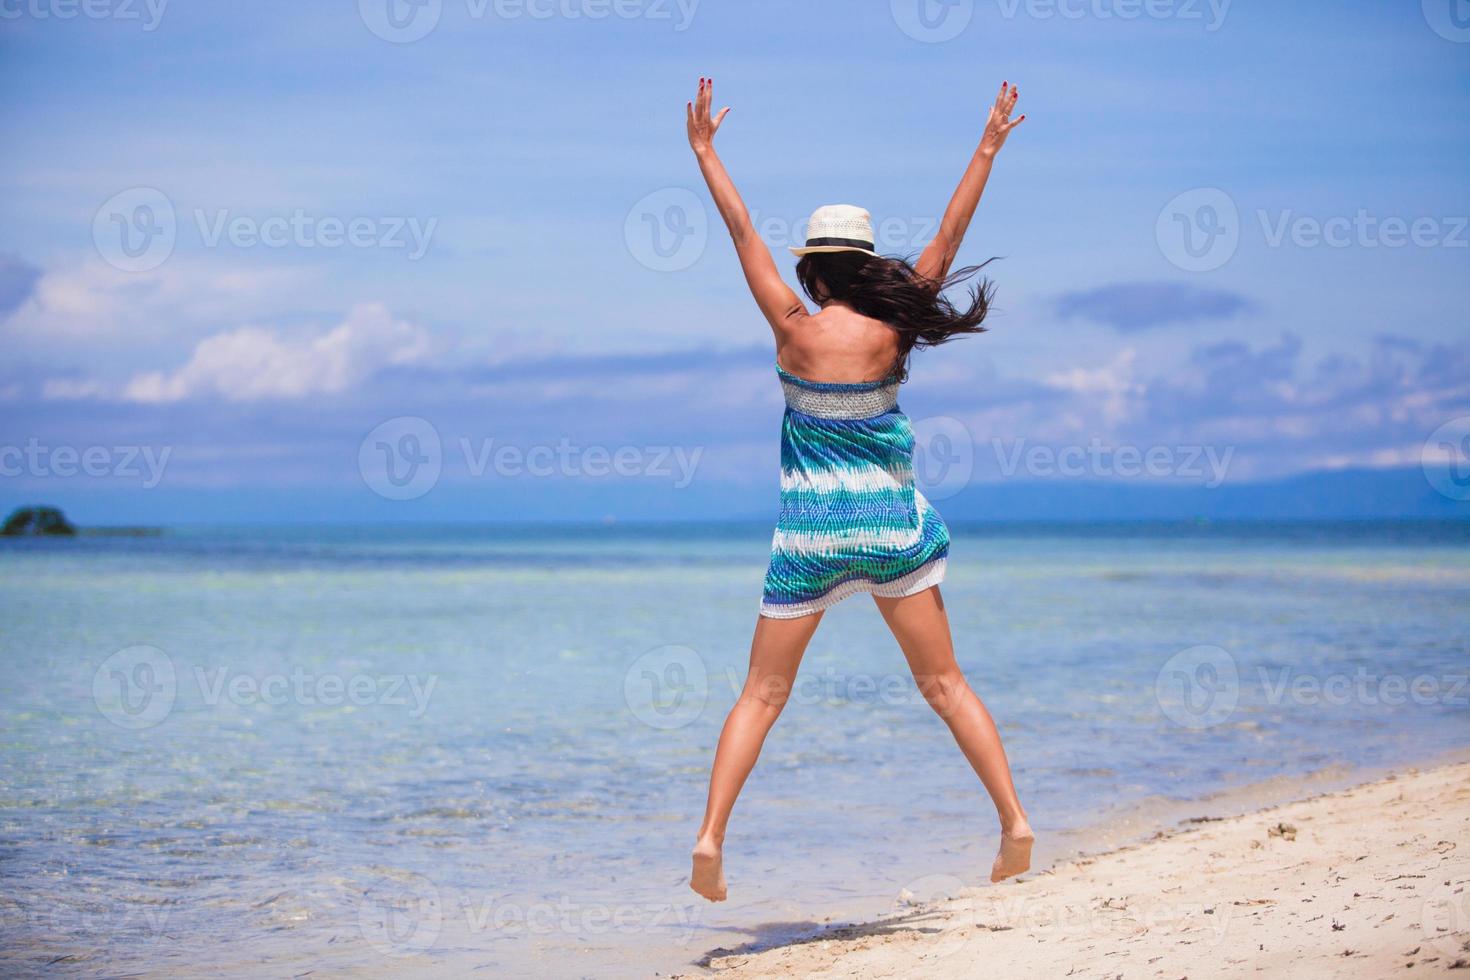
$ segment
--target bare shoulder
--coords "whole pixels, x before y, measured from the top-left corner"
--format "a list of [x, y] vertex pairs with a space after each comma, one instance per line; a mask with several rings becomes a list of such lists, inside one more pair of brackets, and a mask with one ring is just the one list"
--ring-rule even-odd
[[866, 380], [883, 376], [899, 350], [897, 332], [884, 323], [839, 306], [830, 306], [792, 322], [792, 328], [778, 336], [778, 357], [787, 370], [813, 380]]

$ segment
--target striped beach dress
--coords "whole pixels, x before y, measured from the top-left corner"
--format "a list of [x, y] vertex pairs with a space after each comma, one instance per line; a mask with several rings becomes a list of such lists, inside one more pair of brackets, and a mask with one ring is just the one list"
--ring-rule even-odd
[[858, 591], [892, 598], [918, 593], [944, 580], [950, 537], [944, 521], [914, 485], [912, 427], [897, 403], [899, 379], [857, 383], [815, 383], [790, 374], [776, 365], [786, 404], [782, 425], [780, 509], [760, 608], [761, 616], [793, 619], [819, 611]]

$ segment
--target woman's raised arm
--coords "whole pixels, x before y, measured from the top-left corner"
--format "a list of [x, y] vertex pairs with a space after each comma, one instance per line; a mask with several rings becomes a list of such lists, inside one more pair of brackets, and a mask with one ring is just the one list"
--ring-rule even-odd
[[1024, 114], [1011, 122], [1010, 116], [1018, 99], [1018, 90], [1003, 82], [999, 95], [990, 109], [985, 131], [965, 173], [947, 208], [938, 232], [914, 265], [920, 275], [935, 281], [942, 281], [949, 273], [985, 188], [996, 156], [1011, 131], [1025, 119]]
[[696, 101], [687, 104], [689, 140], [714, 201], [730, 233], [749, 287], [759, 306], [775, 331], [779, 332], [787, 328], [793, 320], [807, 314], [806, 308], [797, 295], [780, 276], [769, 249], [757, 236], [745, 205], [713, 147], [713, 138], [729, 110], [728, 106], [715, 117], [711, 115], [712, 79], [701, 78]]

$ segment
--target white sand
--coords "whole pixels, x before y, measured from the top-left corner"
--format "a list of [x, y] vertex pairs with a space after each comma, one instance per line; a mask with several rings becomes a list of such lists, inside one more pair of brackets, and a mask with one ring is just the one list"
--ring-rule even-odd
[[[731, 978], [782, 976], [972, 978], [1132, 977], [1189, 978], [1250, 976], [1365, 977], [1414, 976], [1447, 972], [1470, 978], [1470, 765], [1459, 762], [1236, 817], [1191, 824], [1141, 844], [1067, 862], [1009, 883], [954, 892], [951, 899], [914, 906], [877, 922], [829, 930], [805, 941], [752, 954], [716, 952], [707, 959], [710, 971]], [[935, 892], [953, 879], [935, 876]]]

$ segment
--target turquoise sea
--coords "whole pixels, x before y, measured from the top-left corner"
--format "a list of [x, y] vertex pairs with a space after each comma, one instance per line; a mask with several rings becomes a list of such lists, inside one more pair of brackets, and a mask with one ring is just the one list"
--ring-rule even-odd
[[[838, 918], [875, 915], [938, 874], [980, 884], [991, 858], [995, 817], [977, 779], [908, 680], [902, 657], [864, 596], [830, 611], [803, 663], [801, 683], [736, 811], [726, 849], [732, 901], [709, 907], [684, 887], [717, 730], [740, 685], [770, 537], [767, 526], [575, 527], [300, 527], [175, 529], [158, 536], [0, 541], [0, 734], [0, 968], [6, 975], [331, 975], [638, 976], [687, 971], [711, 950], [771, 943]], [[958, 527], [945, 593], [962, 666], [1001, 724], [1025, 804], [1048, 840], [1147, 806], [1324, 770], [1350, 772], [1432, 759], [1470, 744], [1470, 524]]]

